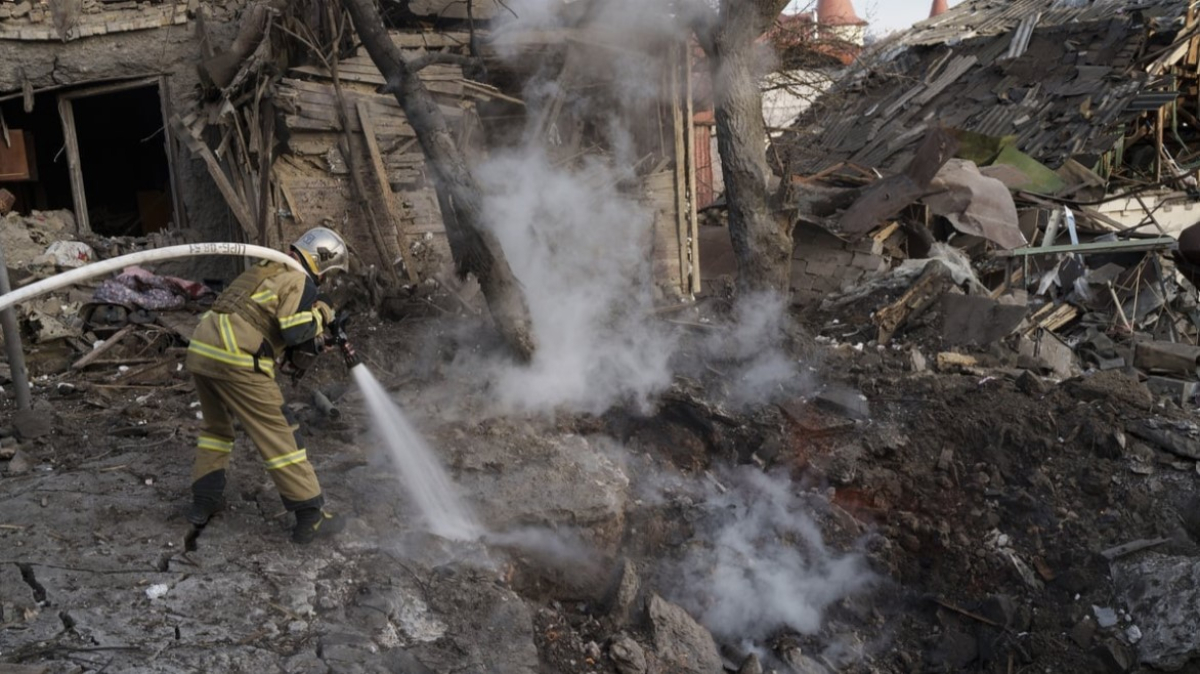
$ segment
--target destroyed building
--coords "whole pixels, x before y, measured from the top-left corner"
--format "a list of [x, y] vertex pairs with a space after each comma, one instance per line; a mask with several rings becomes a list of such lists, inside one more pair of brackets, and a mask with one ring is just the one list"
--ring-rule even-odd
[[[88, 2], [82, 3], [6, 2], [0, 6], [0, 180], [17, 197], [12, 209], [22, 213], [66, 209], [75, 213], [78, 230], [103, 235], [140, 235], [201, 222], [217, 235], [225, 234], [223, 209], [215, 209], [209, 185], [177, 146], [165, 122], [174, 112], [195, 106], [197, 79], [193, 64], [201, 45], [194, 32], [195, 3]], [[214, 26], [232, 20], [245, 2], [208, 2], [204, 4]]]
[[[274, 246], [319, 223], [340, 229], [354, 248], [359, 265], [408, 284], [441, 275], [448, 259], [439, 203], [414, 134], [391, 95], [376, 92], [383, 78], [367, 56], [336, 43], [347, 27], [329, 25], [319, 4], [294, 3], [282, 12], [240, 2], [151, 3], [90, 1], [82, 3], [29, 2], [0, 4], [0, 109], [6, 130], [0, 163], [17, 198], [14, 211], [70, 209], [80, 232], [108, 236], [187, 230], [201, 240], [242, 241]], [[470, 23], [460, 2], [413, 2], [392, 38], [408, 54], [464, 54], [477, 39], [486, 65], [467, 75], [460, 64], [434, 64], [420, 73], [455, 128], [458, 143], [473, 158], [513, 141], [527, 125], [539, 128], [564, 164], [608, 154], [592, 131], [599, 121], [579, 112], [597, 107], [562, 104], [582, 94], [620, 105], [618, 62], [608, 56], [637, 44], [661, 44], [636, 57], [661, 71], [659, 93], [639, 111], [622, 111], [645, 122], [634, 133], [636, 187], [658, 214], [645, 242], [655, 261], [656, 287], [665, 296], [684, 296], [699, 289], [699, 265], [695, 243], [694, 152], [689, 63], [682, 43], [621, 34], [581, 20], [537, 33], [489, 36], [483, 28], [499, 4], [475, 3]], [[558, 67], [559, 95], [528, 98], [524, 87], [532, 73]], [[607, 74], [590, 64], [611, 63]], [[131, 163], [130, 146], [140, 152]]]
[[[313, 49], [336, 38], [333, 34], [294, 37], [287, 25], [320, 25], [287, 16], [271, 18], [266, 32], [276, 40], [258, 47], [270, 54], [289, 54], [289, 67], [279, 72], [265, 67], [275, 56], [246, 61], [234, 84], [202, 111], [179, 120], [191, 150], [204, 159], [224, 198], [243, 225], [243, 236], [272, 245], [323, 222], [343, 231], [363, 262], [386, 273], [402, 268], [408, 284], [440, 275], [449, 261], [439, 197], [414, 134], [392, 95], [376, 92], [385, 80], [364, 52], [349, 57]], [[625, 65], [605, 55], [636, 48], [639, 58], [659, 69], [662, 98], [637, 101], [644, 109], [621, 112], [645, 123], [632, 131], [638, 187], [657, 214], [644, 242], [654, 258], [657, 288], [668, 295], [688, 294], [698, 282], [697, 255], [692, 247], [695, 218], [689, 95], [683, 44], [675, 42], [649, 53], [639, 46], [654, 42], [585, 23], [538, 32], [473, 35], [462, 25], [430, 32], [420, 27], [393, 31], [392, 40], [411, 56], [429, 53], [466, 54], [472, 44], [479, 44], [484, 69], [468, 75], [458, 64], [434, 64], [419, 73], [450, 121], [459, 147], [474, 160], [519, 140], [529, 127], [552, 148], [554, 161], [568, 165], [609, 154], [594, 132], [603, 122], [591, 116], [601, 105], [563, 105], [571, 99], [607, 99], [611, 107], [621, 107], [619, 68]], [[557, 91], [547, 95], [525, 90], [531, 76], [546, 77], [546, 68], [557, 68]], [[279, 150], [270, 145], [239, 144], [254, 137], [277, 139]], [[489, 12], [477, 6], [475, 18], [486, 19]], [[607, 73], [596, 63], [609, 63]]]
[[[873, 48], [775, 144], [786, 179], [801, 185], [831, 179], [860, 184], [874, 180], [871, 172], [900, 173], [910, 164], [922, 139], [934, 128], [953, 129], [962, 145], [958, 156], [971, 160], [1019, 194], [1056, 196], [1054, 204], [1075, 203], [1081, 221], [1102, 231], [1131, 228], [1135, 235], [1176, 235], [1200, 218], [1193, 194], [1198, 125], [1195, 91], [1198, 41], [1190, 31], [1195, 21], [1195, 8], [1179, 2], [1144, 2], [1133, 8], [1114, 2], [1075, 3], [1028, 0], [1013, 3], [968, 0]], [[887, 257], [881, 239], [844, 242], [826, 234], [818, 221], [801, 224], [792, 284], [799, 302], [811, 302], [862, 277], [853, 260], [873, 269]], [[1048, 218], [1045, 201], [1021, 200], [1023, 222]]]
[[[646, 22], [614, 32], [570, 1], [555, 22], [508, 31], [482, 23], [506, 3], [413, 0], [391, 18], [390, 38], [414, 59], [438, 61], [421, 72], [476, 168], [524, 140], [551, 157], [519, 182], [532, 193], [566, 192], [520, 236], [553, 239], [543, 252], [563, 273], [527, 283], [556, 329], [539, 333], [539, 361], [521, 364], [497, 337], [481, 299], [446, 278], [442, 203], [408, 123], [334, 2], [291, 2], [287, 10], [193, 1], [167, 26], [169, 4], [85, 1], [59, 34], [52, 3], [0, 3], [0, 80], [9, 136], [0, 145], [17, 178], [0, 184], [0, 240], [16, 284], [178, 236], [280, 244], [307, 226], [333, 224], [356, 246], [352, 293], [394, 269], [406, 300], [394, 321], [365, 300], [342, 311], [361, 362], [353, 371], [327, 358], [281, 387], [333, 509], [352, 521], [328, 546], [298, 549], [287, 543], [288, 514], [246, 438], [235, 439], [225, 509], [201, 530], [182, 515], [202, 413], [182, 348], [221, 282], [134, 268], [20, 304], [34, 399], [24, 406], [0, 363], [0, 671], [6, 674], [236, 672], [454, 672], [458, 674], [794, 672], [836, 674], [1191, 671], [1200, 660], [1200, 426], [1196, 419], [1200, 325], [1197, 292], [1163, 215], [1162, 197], [1190, 192], [1196, 21], [1164, 3], [1093, 2], [968, 0], [864, 61], [833, 97], [778, 139], [767, 158], [781, 180], [782, 223], [802, 220], [795, 236], [798, 308], [780, 298], [724, 294], [677, 302], [733, 261], [694, 250], [698, 233], [728, 242], [727, 228], [695, 225], [707, 130], [687, 45]], [[986, 42], [1001, 52], [1048, 47], [1100, 94], [1048, 96], [1021, 56], [946, 70]], [[165, 145], [154, 183], [91, 161], [105, 129], [141, 121], [116, 144], [119, 160]], [[1127, 65], [1098, 76], [1086, 27], [1132, 46]], [[1153, 64], [1184, 47], [1162, 130]], [[1134, 230], [1101, 206], [1137, 180], [1144, 188]], [[633, 228], [617, 227], [596, 203], [639, 199]], [[885, 97], [906, 92], [919, 89], [871, 136]], [[135, 197], [175, 186], [164, 218]], [[998, 141], [972, 126], [970, 111], [1004, 120]], [[158, 93], [158, 107], [109, 104], [127, 92]], [[623, 148], [597, 126], [615, 117], [629, 124]], [[816, 155], [808, 151], [839, 123], [850, 133]], [[1038, 40], [1039, 16], [1072, 40]], [[594, 264], [619, 248], [637, 267]], [[990, 97], [954, 87], [968, 81], [1007, 93]], [[1152, 160], [1160, 144], [1188, 174]], [[135, 293], [154, 305], [115, 312]], [[881, 137], [887, 154], [854, 158]], [[629, 88], [629, 72], [646, 73], [651, 86]], [[1128, 102], [1113, 114], [1109, 86]], [[477, 48], [486, 68], [460, 62]], [[446, 536], [447, 514], [465, 527]]]

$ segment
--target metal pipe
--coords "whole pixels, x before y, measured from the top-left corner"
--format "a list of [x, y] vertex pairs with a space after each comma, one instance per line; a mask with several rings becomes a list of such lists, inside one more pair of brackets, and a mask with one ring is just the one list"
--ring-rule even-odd
[[120, 270], [127, 266], [149, 262], [208, 255], [219, 255], [262, 258], [289, 265], [298, 271], [306, 272], [299, 261], [275, 249], [240, 243], [201, 243], [172, 246], [141, 251], [89, 264], [48, 278], [11, 292], [0, 294], [0, 311], [13, 305], [89, 278]]
[[[31, 408], [31, 396], [21, 339], [15, 309], [9, 306], [0, 312], [0, 327], [2, 327], [10, 370], [11, 379], [14, 387], [18, 409], [27, 410]], [[0, 245], [0, 295], [7, 296], [11, 291], [10, 282], [2, 245]]]

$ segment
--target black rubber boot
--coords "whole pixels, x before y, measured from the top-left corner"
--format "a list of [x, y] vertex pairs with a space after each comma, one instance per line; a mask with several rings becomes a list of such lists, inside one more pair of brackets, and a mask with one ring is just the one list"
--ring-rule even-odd
[[201, 527], [205, 526], [213, 515], [225, 509], [226, 503], [224, 498], [220, 496], [211, 496], [193, 495], [193, 501], [186, 514], [186, 519], [192, 524], [197, 527]]
[[305, 508], [296, 511], [296, 524], [291, 538], [294, 543], [303, 545], [310, 543], [318, 538], [326, 538], [338, 534], [345, 528], [346, 522], [344, 517], [329, 513], [319, 508]]

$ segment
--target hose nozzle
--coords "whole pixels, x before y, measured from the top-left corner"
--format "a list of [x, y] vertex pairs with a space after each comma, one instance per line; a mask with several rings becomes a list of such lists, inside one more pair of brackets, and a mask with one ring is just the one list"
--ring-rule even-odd
[[343, 340], [340, 345], [342, 352], [343, 358], [347, 368], [350, 369], [362, 363], [356, 352], [353, 346], [348, 340]]

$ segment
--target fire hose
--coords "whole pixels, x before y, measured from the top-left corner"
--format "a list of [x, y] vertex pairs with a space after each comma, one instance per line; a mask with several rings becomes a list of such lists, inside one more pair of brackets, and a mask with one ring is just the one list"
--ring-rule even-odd
[[200, 243], [171, 246], [136, 252], [89, 264], [45, 279], [0, 296], [0, 311], [43, 294], [98, 276], [120, 270], [128, 266], [144, 263], [198, 256], [218, 255], [261, 258], [289, 265], [298, 271], [305, 272], [300, 262], [286, 254], [274, 249], [254, 245], [237, 243]]

